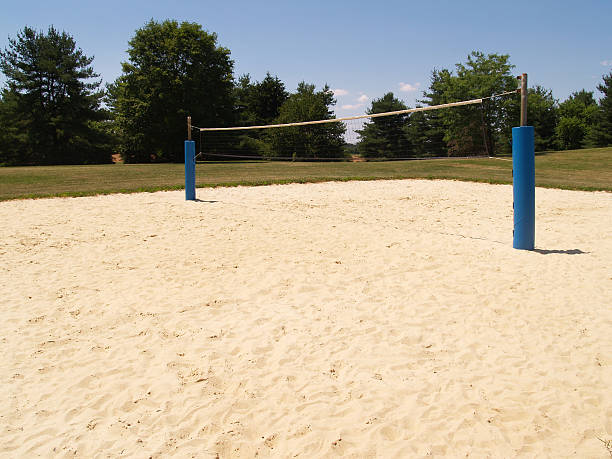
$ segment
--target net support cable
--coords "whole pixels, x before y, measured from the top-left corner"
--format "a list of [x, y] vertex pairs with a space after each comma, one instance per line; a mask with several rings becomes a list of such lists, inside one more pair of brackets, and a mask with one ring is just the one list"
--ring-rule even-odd
[[194, 126], [190, 128], [203, 132], [237, 130], [248, 130], [257, 129], [274, 128], [320, 124], [381, 117], [386, 116], [406, 114], [465, 105], [480, 104], [485, 100], [504, 96], [520, 92], [520, 87], [519, 89], [476, 99], [429, 106], [382, 113], [370, 114], [321, 120], [299, 122], [279, 124], [251, 126], [220, 127], [212, 128], [205, 128]]
[[329, 123], [370, 118], [374, 118], [386, 116], [406, 114], [444, 108], [458, 106], [482, 103], [483, 98], [470, 100], [432, 106], [431, 106], [388, 112], [366, 115], [362, 115], [322, 120], [298, 122], [291, 123], [253, 126], [231, 127], [205, 128], [198, 128], [203, 132], [218, 131], [241, 130], [287, 127]]

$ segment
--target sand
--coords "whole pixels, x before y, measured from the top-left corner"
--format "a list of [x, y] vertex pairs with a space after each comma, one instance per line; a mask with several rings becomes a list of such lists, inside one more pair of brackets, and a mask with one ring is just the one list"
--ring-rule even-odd
[[199, 202], [185, 202], [184, 191], [0, 202], [0, 421], [1, 457], [347, 457], [610, 457], [604, 441], [612, 440], [612, 194], [537, 189], [536, 252], [512, 250], [512, 190], [510, 186], [441, 181], [404, 180], [207, 189], [197, 189]]

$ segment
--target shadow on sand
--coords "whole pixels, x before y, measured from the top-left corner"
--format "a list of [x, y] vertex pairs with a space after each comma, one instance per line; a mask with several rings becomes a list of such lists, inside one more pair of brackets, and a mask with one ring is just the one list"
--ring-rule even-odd
[[534, 249], [533, 252], [534, 252], [545, 255], [548, 254], [563, 254], [570, 255], [587, 254], [590, 252], [585, 252], [579, 249], [559, 250]]

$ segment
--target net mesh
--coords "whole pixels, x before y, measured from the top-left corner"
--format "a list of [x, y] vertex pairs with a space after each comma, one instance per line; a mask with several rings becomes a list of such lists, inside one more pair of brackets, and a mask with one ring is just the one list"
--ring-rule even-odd
[[459, 102], [437, 106], [335, 119], [320, 120], [261, 126], [240, 126], [229, 128], [195, 128], [200, 131], [198, 160], [259, 160], [306, 161], [387, 160], [397, 160], [460, 157], [489, 156], [491, 152], [491, 134], [487, 117], [486, 98]]

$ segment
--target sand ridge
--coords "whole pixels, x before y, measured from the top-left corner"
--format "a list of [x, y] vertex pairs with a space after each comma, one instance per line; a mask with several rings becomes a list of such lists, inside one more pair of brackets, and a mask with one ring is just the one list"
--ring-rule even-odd
[[400, 180], [205, 189], [197, 189], [199, 202], [184, 202], [184, 191], [4, 202], [0, 204], [1, 372], [0, 455], [60, 457], [217, 457], [484, 457], [609, 457], [602, 439], [612, 439], [612, 271], [612, 194], [536, 189], [536, 252], [512, 250], [512, 190], [510, 186], [442, 181]]

